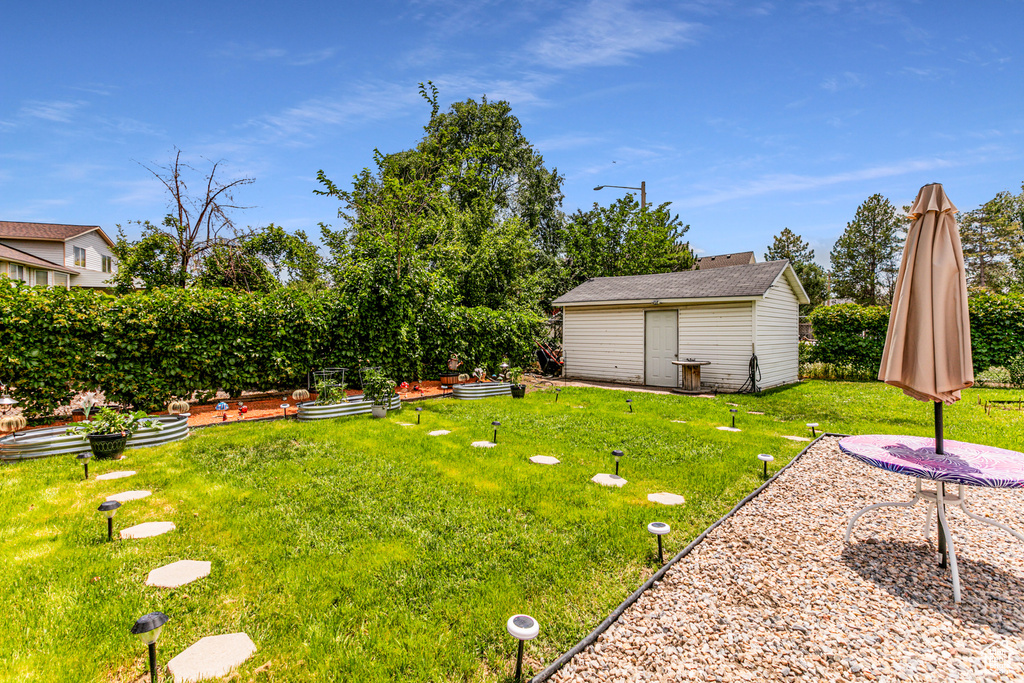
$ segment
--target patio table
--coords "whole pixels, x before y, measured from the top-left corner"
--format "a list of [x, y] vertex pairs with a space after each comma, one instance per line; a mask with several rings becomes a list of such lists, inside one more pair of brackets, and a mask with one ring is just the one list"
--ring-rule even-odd
[[[844, 437], [838, 444], [842, 451], [866, 464], [899, 474], [915, 477], [916, 482], [914, 495], [910, 501], [875, 503], [864, 508], [851, 517], [843, 542], [848, 543], [856, 520], [868, 511], [887, 506], [913, 506], [922, 501], [928, 502], [924, 531], [925, 538], [929, 540], [933, 508], [938, 516], [939, 551], [945, 567], [947, 548], [952, 577], [954, 601], [960, 603], [960, 587], [953, 539], [946, 517], [946, 506], [959, 507], [968, 518], [1000, 528], [1024, 542], [1024, 535], [1003, 524], [970, 512], [966, 505], [966, 486], [998, 488], [1024, 488], [1024, 453], [993, 447], [948, 440], [944, 440], [944, 454], [936, 453], [935, 439], [924, 437], [879, 435]], [[945, 489], [947, 483], [958, 484], [957, 494], [948, 494]], [[924, 488], [922, 480], [936, 481], [935, 489]]]
[[673, 365], [681, 367], [682, 372], [681, 379], [681, 386], [677, 388], [677, 393], [701, 393], [701, 366], [710, 364], [710, 361], [702, 361], [690, 360], [678, 361], [672, 361]]

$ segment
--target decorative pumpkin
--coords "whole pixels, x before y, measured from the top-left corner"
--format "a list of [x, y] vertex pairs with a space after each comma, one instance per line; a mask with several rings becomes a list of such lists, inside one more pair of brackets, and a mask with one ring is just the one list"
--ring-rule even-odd
[[170, 402], [167, 407], [169, 414], [175, 415], [190, 412], [190, 405], [187, 401], [178, 399]]
[[292, 398], [298, 402], [304, 402], [310, 400], [310, 392], [305, 389], [298, 389], [292, 392]]
[[10, 415], [0, 418], [0, 432], [15, 432], [26, 427], [27, 421], [25, 417], [19, 414], [20, 415]]

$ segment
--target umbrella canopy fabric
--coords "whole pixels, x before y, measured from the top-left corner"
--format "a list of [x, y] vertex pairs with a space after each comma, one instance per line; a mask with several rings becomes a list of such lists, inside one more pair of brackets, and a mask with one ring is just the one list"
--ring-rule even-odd
[[912, 224], [908, 232], [895, 290], [879, 376], [880, 380], [900, 388], [910, 397], [923, 401], [950, 403], [960, 400], [960, 390], [974, 384], [966, 276], [960, 239], [954, 214], [958, 210], [947, 197], [941, 185], [936, 183], [922, 187], [910, 211]]

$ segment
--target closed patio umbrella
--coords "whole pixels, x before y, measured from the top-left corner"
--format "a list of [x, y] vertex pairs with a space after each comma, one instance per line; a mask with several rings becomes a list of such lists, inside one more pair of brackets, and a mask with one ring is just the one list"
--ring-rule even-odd
[[954, 214], [957, 210], [945, 193], [940, 183], [923, 186], [910, 210], [911, 226], [908, 232], [893, 299], [888, 329], [878, 379], [900, 388], [911, 398], [935, 403], [936, 453], [942, 453], [942, 405], [960, 400], [960, 391], [974, 384], [966, 278], [961, 243]]

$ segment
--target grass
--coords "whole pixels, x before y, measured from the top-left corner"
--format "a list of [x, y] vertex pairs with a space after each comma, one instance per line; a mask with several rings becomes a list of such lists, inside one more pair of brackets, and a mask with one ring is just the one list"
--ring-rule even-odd
[[[774, 453], [779, 468], [803, 447], [781, 436], [808, 434], [804, 422], [819, 421], [822, 431], [931, 434], [931, 408], [880, 384], [812, 382], [760, 396], [724, 396], [708, 399], [568, 387], [555, 405], [553, 391], [530, 393], [525, 400], [426, 401], [419, 428], [398, 425], [416, 419], [409, 407], [378, 422], [363, 416], [316, 423], [275, 422], [232, 425], [198, 431], [183, 443], [130, 452], [122, 463], [94, 462], [90, 474], [125, 468], [139, 470], [133, 479], [82, 482], [81, 469], [71, 457], [19, 463], [0, 468], [0, 569], [5, 580], [0, 585], [0, 679], [25, 681], [133, 681], [145, 672], [145, 647], [127, 633], [137, 616], [158, 609], [172, 616], [159, 643], [162, 664], [204, 635], [246, 631], [259, 650], [241, 669], [243, 679], [286, 681], [509, 680], [515, 650], [503, 622], [518, 611], [537, 617], [542, 634], [527, 646], [527, 671], [537, 671], [582, 637], [655, 570], [656, 544], [645, 528], [654, 519], [672, 524], [665, 551], [673, 554], [761, 482], [757, 452]], [[1019, 449], [1024, 437], [1024, 415], [1009, 410], [986, 415], [976, 399], [1017, 397], [1012, 391], [965, 391], [965, 401], [946, 410], [947, 437]], [[105, 520], [95, 509], [107, 494], [138, 488], [153, 490], [153, 496], [124, 504], [115, 520], [117, 529], [147, 521], [174, 521], [177, 531], [147, 540], [105, 542]], [[144, 587], [147, 571], [180, 559], [212, 560], [212, 576], [177, 590]], [[630, 482], [620, 490], [590, 484], [591, 475], [615, 470], [610, 450], [623, 448], [622, 475]], [[684, 494], [686, 505], [672, 508], [649, 503], [646, 494], [661, 491]], [[501, 421], [497, 449], [472, 449], [470, 441], [491, 439], [491, 420]], [[729, 422], [728, 402], [738, 403], [737, 434], [714, 429]], [[555, 455], [563, 464], [547, 468], [526, 462], [534, 454]], [[432, 429], [451, 429], [448, 436], [429, 437]]]

